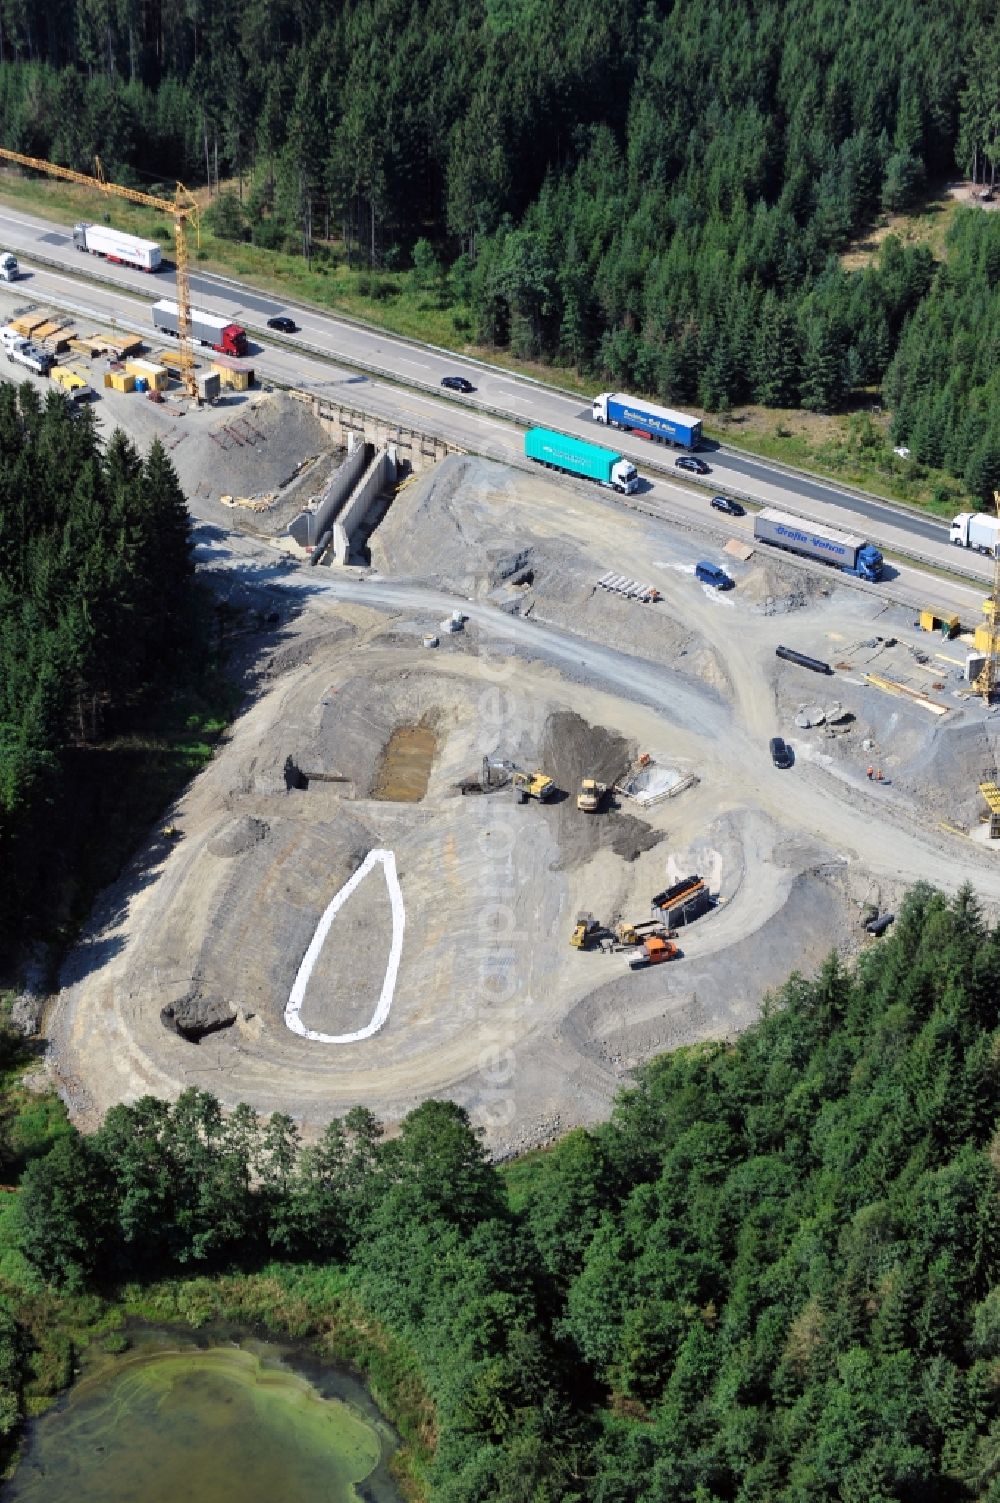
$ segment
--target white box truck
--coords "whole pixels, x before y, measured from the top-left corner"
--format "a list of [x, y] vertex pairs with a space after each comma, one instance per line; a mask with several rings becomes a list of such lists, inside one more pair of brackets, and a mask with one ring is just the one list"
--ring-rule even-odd
[[1000, 539], [1000, 518], [986, 514], [961, 513], [952, 520], [950, 530], [950, 542], [956, 545], [974, 549], [982, 553], [992, 554]]
[[0, 279], [10, 283], [19, 278], [19, 269], [17, 259], [12, 253], [0, 252]]
[[107, 227], [78, 222], [73, 231], [73, 242], [77, 250], [101, 256], [110, 261], [134, 267], [147, 272], [156, 272], [161, 264], [161, 246], [157, 243]]

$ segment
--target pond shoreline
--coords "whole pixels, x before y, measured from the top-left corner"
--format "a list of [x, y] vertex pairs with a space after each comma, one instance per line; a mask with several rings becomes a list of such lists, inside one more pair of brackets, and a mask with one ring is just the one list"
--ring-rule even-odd
[[226, 1321], [195, 1327], [177, 1322], [155, 1326], [132, 1315], [119, 1330], [125, 1350], [109, 1351], [97, 1336], [83, 1352], [72, 1383], [53, 1406], [26, 1427], [18, 1465], [4, 1492], [15, 1503], [41, 1498], [85, 1503], [102, 1498], [120, 1473], [131, 1481], [147, 1473], [139, 1491], [152, 1502], [182, 1495], [196, 1477], [203, 1503], [266, 1503], [276, 1492], [296, 1503], [362, 1499], [367, 1503], [403, 1503], [389, 1469], [400, 1439], [364, 1385], [341, 1363], [324, 1359], [309, 1342]]
[[12, 1485], [38, 1420], [66, 1403], [83, 1367], [103, 1353], [113, 1357], [138, 1329], [151, 1327], [172, 1332], [180, 1339], [202, 1339], [209, 1330], [238, 1330], [245, 1338], [294, 1348], [297, 1365], [310, 1372], [337, 1373], [361, 1386], [375, 1412], [398, 1440], [387, 1465], [394, 1484], [407, 1503], [422, 1503], [429, 1495], [425, 1478], [437, 1441], [436, 1414], [412, 1347], [369, 1314], [341, 1284], [336, 1269], [306, 1265], [272, 1265], [255, 1273], [204, 1274], [147, 1284], [129, 1284], [100, 1296], [65, 1295], [34, 1309], [22, 1306], [34, 1352], [35, 1379], [23, 1397], [27, 1416], [0, 1472], [0, 1490]]

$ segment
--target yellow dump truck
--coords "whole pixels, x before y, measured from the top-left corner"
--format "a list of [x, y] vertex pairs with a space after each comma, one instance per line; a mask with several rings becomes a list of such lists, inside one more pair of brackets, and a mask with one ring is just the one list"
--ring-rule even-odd
[[590, 778], [586, 778], [581, 781], [580, 791], [577, 797], [577, 809], [585, 812], [597, 812], [607, 792], [607, 785]]

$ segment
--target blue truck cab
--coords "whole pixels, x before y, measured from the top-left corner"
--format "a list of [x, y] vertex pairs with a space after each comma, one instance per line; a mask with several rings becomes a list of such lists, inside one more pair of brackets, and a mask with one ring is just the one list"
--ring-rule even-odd
[[882, 578], [884, 562], [880, 550], [872, 544], [866, 543], [858, 552], [854, 569], [844, 571], [854, 573], [857, 577], [870, 582], [878, 582]]

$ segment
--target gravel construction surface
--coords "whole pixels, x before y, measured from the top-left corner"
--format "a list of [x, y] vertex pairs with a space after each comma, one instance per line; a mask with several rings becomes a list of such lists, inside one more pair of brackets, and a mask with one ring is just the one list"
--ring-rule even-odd
[[[733, 1034], [756, 1018], [764, 995], [796, 968], [809, 972], [833, 945], [860, 950], [864, 904], [891, 911], [907, 884], [921, 878], [953, 890], [971, 877], [990, 913], [1000, 908], [1000, 869], [993, 854], [941, 822], [979, 832], [976, 783], [996, 761], [997, 728], [905, 613], [837, 581], [802, 577], [791, 561], [755, 556], [741, 565], [704, 540], [616, 507], [614, 501], [471, 459], [451, 459], [401, 492], [371, 542], [376, 574], [294, 568], [251, 539], [203, 535], [198, 554], [214, 583], [249, 610], [277, 605], [279, 621], [252, 705], [169, 817], [184, 833], [173, 845], [153, 839], [104, 899], [49, 1011], [49, 1068], [79, 1122], [92, 1125], [113, 1101], [195, 1085], [297, 1117], [309, 1134], [360, 1100], [391, 1122], [428, 1095], [448, 1095], [466, 1105], [499, 1156], [601, 1117], [635, 1065], [664, 1047]], [[359, 1044], [327, 1047], [292, 1034], [282, 1020], [290, 988], [324, 908], [374, 849], [393, 851], [406, 912], [402, 959], [388, 1022]], [[382, 983], [392, 930], [385, 885], [376, 867], [338, 913], [302, 1004], [305, 1026], [334, 1034], [365, 1027]], [[631, 974], [627, 954], [574, 951], [568, 942], [577, 913], [638, 922], [649, 916], [651, 894], [693, 871], [705, 876], [714, 906], [678, 935], [682, 959]], [[647, 808], [614, 796], [596, 816], [575, 809], [581, 777], [611, 782], [641, 752], [689, 786]], [[479, 774], [484, 757], [548, 772], [565, 796], [545, 805], [515, 803], [509, 789], [463, 797], [458, 786]], [[407, 786], [414, 801], [381, 798], [390, 743], [423, 760]], [[663, 599], [649, 606], [606, 595], [595, 583], [609, 567], [655, 585]], [[945, 716], [868, 682], [870, 672], [923, 685]], [[699, 557], [725, 563], [737, 586], [721, 597], [693, 577]], [[842, 666], [824, 677], [774, 657], [781, 644]], [[767, 740], [778, 733], [791, 742], [796, 764], [785, 772], [772, 767]], [[456, 607], [468, 618], [454, 636], [439, 624]], [[866, 778], [873, 757], [885, 774], [878, 786]], [[430, 630], [441, 635], [436, 651], [420, 645]], [[801, 710], [837, 706], [829, 720]]]

